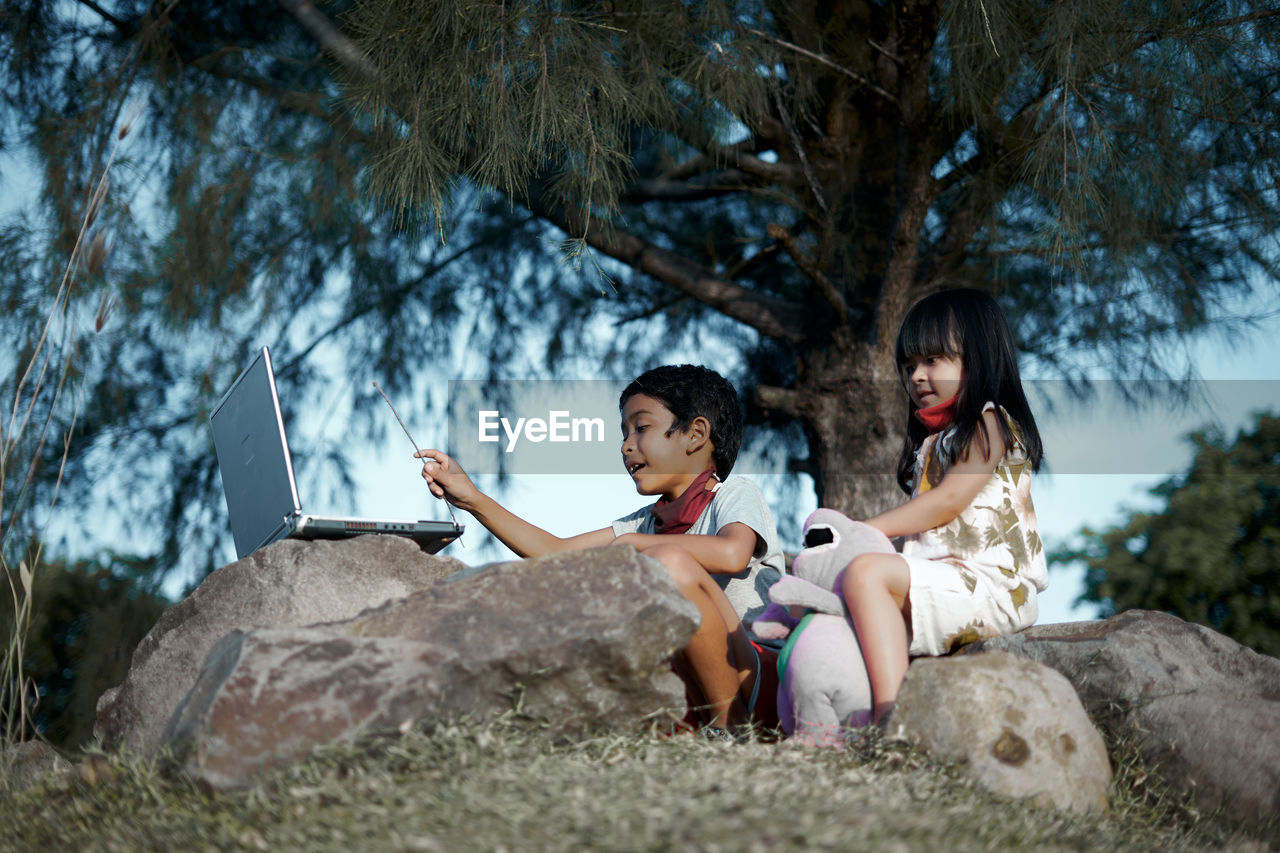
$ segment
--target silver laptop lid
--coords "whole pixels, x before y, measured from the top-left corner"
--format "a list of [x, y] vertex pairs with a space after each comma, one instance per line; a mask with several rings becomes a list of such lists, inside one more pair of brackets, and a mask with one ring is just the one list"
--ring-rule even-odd
[[226, 393], [209, 416], [238, 558], [242, 558], [267, 543], [288, 534], [296, 517], [300, 514], [300, 503], [286, 438], [268, 348], [264, 347]]

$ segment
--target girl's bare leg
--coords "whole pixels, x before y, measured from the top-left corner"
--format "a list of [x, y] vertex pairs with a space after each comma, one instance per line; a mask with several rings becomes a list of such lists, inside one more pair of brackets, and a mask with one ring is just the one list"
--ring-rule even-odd
[[905, 613], [908, 605], [909, 569], [905, 560], [894, 554], [869, 553], [858, 556], [850, 564], [844, 575], [843, 586], [844, 597], [849, 607], [868, 673], [874, 706], [874, 719], [878, 724], [891, 711], [908, 667], [908, 637]]
[[750, 696], [755, 676], [754, 657], [749, 641], [737, 615], [724, 593], [702, 566], [687, 552], [677, 546], [661, 545], [644, 550], [645, 554], [661, 561], [683, 596], [697, 607], [700, 615], [700, 625], [682, 654], [703, 693], [713, 716], [712, 725], [723, 727], [747, 721], [746, 703], [741, 696]]

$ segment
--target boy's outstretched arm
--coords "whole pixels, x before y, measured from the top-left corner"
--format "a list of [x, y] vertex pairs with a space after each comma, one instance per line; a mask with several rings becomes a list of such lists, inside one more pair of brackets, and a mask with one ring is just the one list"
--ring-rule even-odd
[[642, 551], [660, 544], [669, 544], [677, 546], [688, 552], [710, 574], [737, 574], [746, 569], [756, 549], [758, 534], [749, 526], [741, 522], [733, 522], [726, 525], [713, 535], [703, 534], [651, 534], [629, 533], [619, 536], [615, 541], [619, 544], [630, 544]]
[[521, 557], [534, 557], [562, 551], [577, 550], [610, 544], [615, 538], [612, 528], [604, 528], [566, 538], [559, 537], [519, 517], [479, 490], [459, 464], [440, 450], [426, 449], [413, 455], [424, 460], [422, 475], [432, 494], [469, 513], [505, 545]]

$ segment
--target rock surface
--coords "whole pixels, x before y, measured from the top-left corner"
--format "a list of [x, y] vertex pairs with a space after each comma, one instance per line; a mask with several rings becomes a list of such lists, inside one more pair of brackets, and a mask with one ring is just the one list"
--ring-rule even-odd
[[190, 596], [167, 610], [135, 650], [128, 675], [120, 686], [106, 692], [98, 701], [95, 735], [106, 749], [154, 747], [178, 704], [190, 690], [213, 644], [230, 631], [265, 626], [298, 626], [346, 619], [390, 599], [404, 597], [464, 568], [458, 559], [424, 554], [415, 543], [396, 536], [365, 536], [343, 541], [279, 541], [210, 574]]
[[28, 740], [0, 748], [0, 783], [12, 792], [37, 783], [49, 775], [69, 772], [72, 766], [66, 761], [47, 743], [37, 740]]
[[1223, 807], [1232, 818], [1250, 823], [1280, 818], [1280, 660], [1257, 653], [1216, 632], [1160, 612], [1129, 611], [1104, 621], [1037, 626], [1017, 634], [977, 642], [971, 651], [1004, 650], [1055, 668], [1070, 680], [1096, 723], [1122, 737], [1137, 737], [1143, 757], [1174, 789], [1193, 795], [1204, 809]]
[[433, 712], [443, 701], [435, 674], [445, 672], [458, 677], [456, 653], [411, 640], [346, 638], [324, 629], [290, 627], [230, 632], [214, 646], [190, 693], [179, 706], [161, 738], [161, 745], [172, 749], [193, 776], [221, 789], [243, 784], [256, 770], [305, 756], [316, 745], [349, 741], [354, 734], [365, 729], [393, 729]]
[[1090, 721], [1071, 684], [1055, 670], [1001, 651], [962, 657], [917, 659], [911, 666], [888, 724], [888, 736], [914, 741], [936, 756], [962, 764], [980, 785], [999, 795], [1016, 799], [1031, 799], [1041, 804], [1077, 812], [1106, 811], [1112, 773], [1104, 742]]
[[668, 666], [672, 655], [687, 644], [697, 625], [697, 610], [678, 593], [661, 565], [627, 547], [613, 547], [493, 565], [396, 600], [346, 621], [303, 628], [262, 629], [228, 634], [216, 645], [161, 740], [177, 754], [191, 774], [218, 788], [242, 784], [257, 770], [305, 755], [315, 745], [349, 741], [365, 730], [392, 729], [428, 720], [466, 716], [480, 721], [515, 712], [555, 737], [600, 728], [632, 730], [684, 712], [684, 687]]

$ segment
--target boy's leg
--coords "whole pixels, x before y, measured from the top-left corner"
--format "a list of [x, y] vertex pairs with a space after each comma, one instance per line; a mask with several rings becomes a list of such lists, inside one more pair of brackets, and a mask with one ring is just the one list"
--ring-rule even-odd
[[909, 608], [910, 573], [906, 561], [896, 554], [868, 553], [854, 557], [844, 575], [843, 589], [865, 662], [871, 687], [875, 721], [879, 723], [893, 707], [908, 666], [908, 644], [907, 623]]
[[700, 615], [700, 625], [682, 654], [708, 703], [713, 725], [722, 727], [747, 721], [746, 703], [742, 697], [751, 695], [756, 676], [754, 651], [735, 611], [722, 590], [706, 570], [685, 550], [677, 546], [664, 544], [647, 549], [642, 552], [662, 563], [684, 597], [697, 607]]

